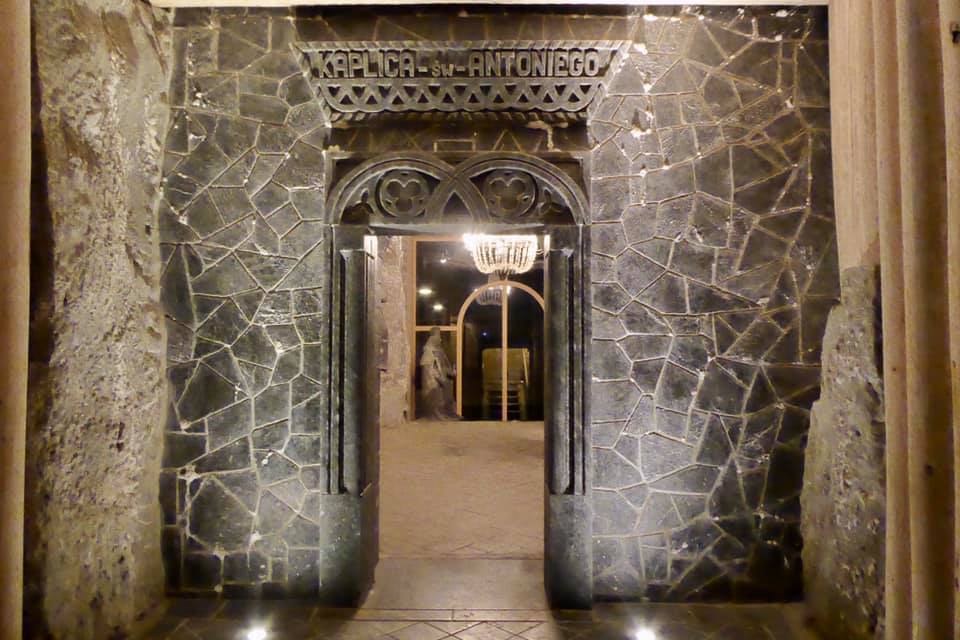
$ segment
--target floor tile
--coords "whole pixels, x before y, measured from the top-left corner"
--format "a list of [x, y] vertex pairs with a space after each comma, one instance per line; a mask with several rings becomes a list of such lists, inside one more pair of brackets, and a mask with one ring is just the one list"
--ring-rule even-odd
[[519, 560], [460, 558], [422, 559], [394, 559], [384, 558], [378, 563], [374, 585], [361, 608], [380, 609], [531, 609], [544, 610], [548, 608], [543, 583], [543, 560], [523, 559]]
[[282, 602], [185, 602], [174, 600], [166, 609], [179, 615], [163, 617], [143, 640], [246, 640], [246, 632], [258, 623], [268, 630], [268, 640], [636, 640], [645, 629], [657, 640], [816, 640], [816, 636], [805, 626], [806, 616], [802, 605], [598, 604], [593, 611], [552, 611], [545, 609], [368, 609], [318, 608]]
[[438, 640], [448, 637], [448, 633], [433, 626], [425, 622], [419, 622], [399, 630], [391, 632], [391, 636], [397, 640]]
[[469, 628], [455, 635], [455, 637], [461, 640], [507, 640], [514, 635], [492, 623], [485, 622]]

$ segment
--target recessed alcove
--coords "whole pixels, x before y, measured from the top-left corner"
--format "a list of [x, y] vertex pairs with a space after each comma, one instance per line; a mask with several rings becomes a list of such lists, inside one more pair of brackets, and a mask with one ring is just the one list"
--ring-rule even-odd
[[[672, 7], [580, 9], [213, 9], [179, 10], [171, 20], [170, 122], [164, 131], [154, 267], [164, 318], [163, 388], [154, 393], [162, 411], [162, 458], [158, 452], [159, 529], [167, 595], [227, 599], [308, 599], [322, 604], [353, 605], [366, 595], [383, 545], [384, 478], [404, 478], [384, 473], [385, 428], [418, 419], [419, 361], [434, 326], [447, 334], [447, 359], [457, 366], [459, 430], [473, 420], [544, 421], [539, 467], [545, 574], [537, 579], [556, 605], [586, 607], [595, 602], [772, 602], [802, 598], [800, 499], [812, 404], [819, 396], [824, 326], [839, 294], [831, 161], [826, 19], [824, 10]], [[545, 97], [541, 86], [510, 110], [493, 106], [515, 98], [513, 85], [488, 95], [490, 108], [411, 110], [407, 102], [347, 116], [322, 98], [305, 49], [431, 50], [440, 41], [502, 50], [509, 43], [575, 49], [596, 45], [609, 53], [609, 68], [570, 100], [590, 103], [570, 113], [527, 108]], [[467, 296], [420, 296], [417, 290], [448, 285], [420, 281], [417, 244], [440, 246], [476, 231], [535, 234], [545, 251], [531, 277], [513, 279], [528, 305], [497, 316], [482, 287], [519, 300], [500, 280], [469, 280]], [[509, 357], [491, 361], [509, 381], [511, 348], [528, 371], [522, 404], [506, 386], [483, 388], [485, 352], [499, 342]], [[490, 198], [497, 177], [533, 190], [536, 207], [522, 213], [496, 210]], [[526, 316], [544, 328], [514, 345], [511, 319]], [[373, 108], [393, 94], [370, 90], [356, 97]], [[419, 451], [412, 439], [396, 449], [414, 465]], [[469, 87], [438, 101], [471, 104]], [[405, 333], [398, 343], [375, 330], [378, 323]]]
[[[410, 24], [399, 14], [183, 12], [174, 36], [190, 43], [182, 75], [174, 74], [174, 96], [182, 95], [171, 120], [163, 245], [182, 275], [178, 286], [169, 266], [166, 289], [191, 290], [203, 319], [172, 320], [170, 332], [195, 345], [171, 366], [175, 391], [180, 370], [192, 381], [171, 411], [193, 411], [190, 390], [218, 354], [235, 354], [257, 334], [291, 364], [289, 380], [277, 369], [240, 366], [240, 384], [256, 386], [233, 407], [252, 407], [252, 434], [277, 427], [283, 432], [271, 446], [245, 445], [260, 462], [248, 510], [277, 498], [262, 472], [277, 460], [294, 469], [326, 468], [326, 480], [306, 488], [300, 509], [325, 509], [349, 469], [332, 467], [343, 447], [365, 446], [323, 422], [344, 412], [353, 391], [323, 395], [328, 375], [315, 363], [331, 361], [334, 391], [352, 374], [350, 337], [364, 309], [353, 297], [362, 279], [361, 242], [348, 227], [414, 225], [417, 219], [376, 210], [377, 179], [419, 172], [419, 188], [460, 197], [467, 219], [480, 215], [482, 182], [491, 170], [560, 167], [558, 179], [582, 184], [585, 216], [575, 226], [589, 240], [590, 264], [584, 264], [584, 381], [590, 420], [580, 461], [590, 469], [582, 495], [589, 496], [589, 591], [599, 599], [781, 599], [800, 595], [799, 493], [807, 415], [818, 388], [820, 335], [838, 289], [831, 200], [824, 26], [818, 13], [799, 10], [743, 27], [736, 11], [666, 9], [638, 18], [626, 12], [595, 16], [520, 14], [512, 24], [483, 14], [460, 17], [439, 12]], [[609, 76], [582, 120], [475, 114], [337, 120], [331, 129], [296, 64], [297, 43], [305, 41], [377, 40], [400, 28], [414, 44], [470, 27], [493, 39], [599, 38], [620, 43]], [[274, 557], [283, 570], [249, 579], [228, 578], [217, 560], [208, 581], [193, 582], [188, 567], [206, 557], [194, 520], [203, 510], [182, 479], [177, 490], [183, 514], [167, 520], [171, 589], [299, 592], [325, 573], [324, 537], [335, 519], [303, 513], [300, 528], [264, 535], [265, 513], [246, 515], [261, 547], [273, 534], [286, 550], [276, 557], [237, 538], [239, 558]], [[210, 323], [207, 298], [227, 295], [237, 321], [224, 351], [196, 352]], [[181, 416], [168, 436], [168, 451], [181, 441], [210, 439], [220, 407]], [[200, 461], [179, 460], [166, 466], [171, 476], [247, 442], [242, 428], [236, 441], [206, 444]], [[425, 220], [436, 223], [443, 200], [425, 201]], [[223, 483], [200, 476], [200, 499]], [[460, 218], [445, 221], [462, 233]], [[251, 298], [250, 316], [240, 306]]]

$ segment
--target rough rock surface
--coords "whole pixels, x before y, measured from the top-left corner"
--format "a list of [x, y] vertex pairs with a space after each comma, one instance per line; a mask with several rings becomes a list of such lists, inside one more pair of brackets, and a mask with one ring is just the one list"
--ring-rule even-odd
[[842, 302], [829, 316], [823, 348], [823, 383], [821, 399], [814, 405], [807, 449], [803, 492], [801, 498], [805, 594], [823, 637], [847, 640], [883, 637], [883, 571], [885, 516], [884, 416], [879, 317], [879, 282], [872, 268], [847, 269], [842, 275]]
[[380, 386], [380, 423], [382, 427], [391, 427], [402, 423], [407, 419], [408, 397], [408, 386], [410, 349], [408, 337], [406, 295], [406, 280], [403, 269], [405, 258], [405, 243], [401, 237], [381, 237], [379, 241], [379, 250], [378, 288], [381, 335], [386, 351]]
[[120, 637], [163, 596], [163, 573], [160, 551], [160, 513], [157, 494], [162, 438], [163, 315], [160, 307], [155, 206], [160, 174], [160, 133], [166, 129], [167, 15], [132, 0], [42, 0], [33, 3], [35, 94], [31, 360], [27, 476], [27, 636], [98, 640]]

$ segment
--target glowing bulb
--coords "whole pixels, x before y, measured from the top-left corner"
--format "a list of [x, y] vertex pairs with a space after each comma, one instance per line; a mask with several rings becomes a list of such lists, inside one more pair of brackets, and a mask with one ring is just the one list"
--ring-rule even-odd
[[441, 311], [444, 309], [444, 305], [438, 303], [433, 305], [433, 310], [437, 311]]
[[634, 631], [633, 638], [635, 640], [657, 640], [657, 636], [651, 629], [647, 628], [642, 628]]
[[247, 631], [246, 636], [245, 635], [246, 640], [267, 640], [268, 636], [267, 630], [263, 627], [253, 627]]
[[429, 296], [433, 294], [433, 290], [431, 288], [427, 287], [422, 287], [418, 289], [418, 294], [422, 296]]
[[446, 258], [441, 258], [440, 261], [441, 264], [446, 264], [448, 261], [448, 259]]

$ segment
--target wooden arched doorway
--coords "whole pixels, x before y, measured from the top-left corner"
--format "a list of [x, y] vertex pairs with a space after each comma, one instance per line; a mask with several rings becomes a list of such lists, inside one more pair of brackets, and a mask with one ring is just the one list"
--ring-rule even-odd
[[540, 308], [543, 320], [546, 321], [546, 308], [544, 299], [540, 293], [525, 283], [503, 279], [488, 283], [478, 288], [465, 300], [458, 313], [456, 337], [457, 363], [456, 391], [457, 413], [463, 418], [464, 356], [464, 326], [468, 310], [480, 300], [484, 293], [499, 290], [499, 303], [501, 323], [500, 332], [500, 402], [500, 420], [504, 422], [508, 421], [508, 396], [510, 392], [509, 377], [509, 358], [505, 356], [510, 348], [509, 295], [515, 290], [531, 297], [536, 301]]

